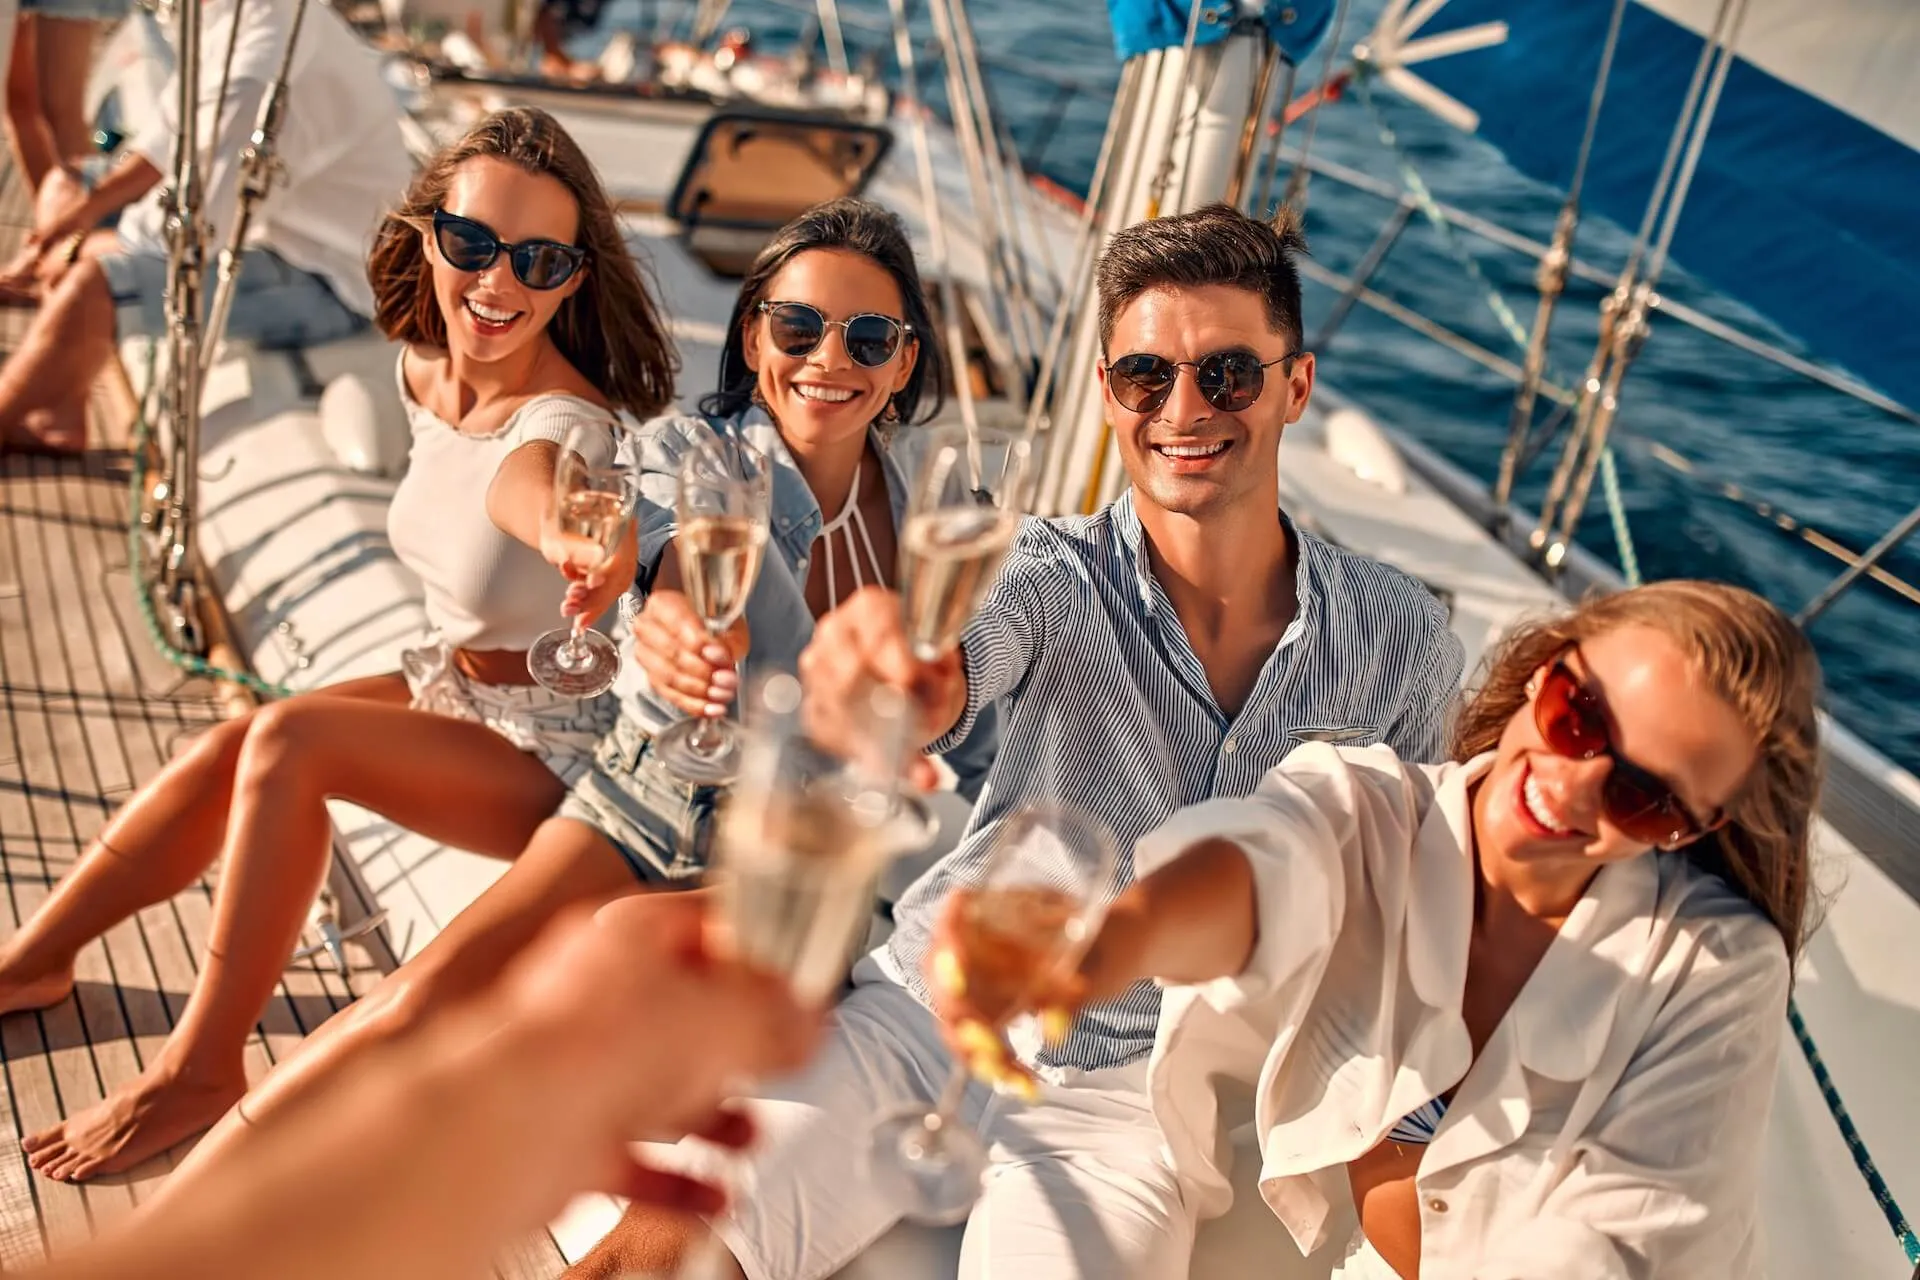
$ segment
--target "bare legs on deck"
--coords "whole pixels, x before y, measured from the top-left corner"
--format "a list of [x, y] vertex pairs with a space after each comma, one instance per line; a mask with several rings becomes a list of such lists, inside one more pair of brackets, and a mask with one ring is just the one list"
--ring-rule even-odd
[[352, 800], [437, 840], [497, 856], [515, 856], [564, 792], [549, 769], [482, 725], [412, 710], [400, 676], [355, 681], [277, 703], [210, 730], [122, 808], [38, 912], [0, 950], [0, 1012], [44, 1006], [67, 996], [78, 950], [128, 915], [191, 886], [216, 858], [223, 858], [205, 961], [180, 1023], [159, 1055], [135, 1082], [22, 1143], [32, 1165], [50, 1178], [77, 1180], [128, 1168], [207, 1127], [244, 1093], [243, 1047], [287, 962], [330, 858], [329, 796]]

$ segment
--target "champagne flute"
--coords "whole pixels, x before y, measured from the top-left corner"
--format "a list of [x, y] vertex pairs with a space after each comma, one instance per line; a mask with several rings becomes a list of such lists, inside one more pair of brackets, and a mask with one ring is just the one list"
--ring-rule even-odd
[[893, 810], [890, 793], [897, 777], [897, 759], [890, 778], [886, 760], [912, 714], [905, 698], [893, 689], [872, 685], [860, 711], [871, 738], [843, 762], [815, 746], [800, 729], [801, 686], [794, 676], [781, 671], [754, 682], [743, 709], [749, 726], [738, 775], [721, 810], [715, 833], [714, 867], [724, 931], [738, 956], [763, 968], [785, 975], [801, 999], [823, 1003], [842, 980], [869, 923], [877, 874], [905, 841], [917, 835]]
[[[604, 568], [612, 560], [627, 532], [639, 494], [629, 470], [610, 462], [602, 466], [591, 465], [586, 458], [605, 429], [601, 424], [577, 423], [568, 429], [555, 464], [553, 486], [543, 521], [542, 538], [548, 549], [559, 547], [570, 578], [583, 579]], [[592, 620], [580, 615], [572, 624], [541, 634], [527, 650], [528, 672], [538, 684], [557, 694], [578, 698], [596, 697], [612, 685], [621, 667], [615, 642], [590, 626]]]
[[994, 580], [1031, 499], [1036, 476], [1032, 439], [1026, 433], [983, 427], [969, 433], [964, 426], [952, 425], [932, 431], [914, 486], [901, 536], [900, 584], [907, 631], [916, 657], [929, 662], [951, 651]]
[[[897, 783], [898, 748], [912, 716], [906, 699], [890, 688], [869, 687], [861, 721], [873, 731], [849, 761], [838, 761], [813, 745], [800, 730], [801, 685], [793, 675], [780, 672], [752, 682], [741, 704], [746, 731], [738, 776], [721, 809], [715, 832], [713, 878], [718, 897], [716, 944], [757, 967], [784, 975], [801, 1001], [824, 1005], [840, 985], [866, 939], [878, 876], [887, 861], [917, 834], [892, 811], [891, 790]], [[675, 1280], [720, 1280], [727, 1256], [718, 1237], [710, 1232], [692, 1245]]]
[[[720, 434], [691, 451], [680, 468], [677, 508], [678, 531], [675, 539], [685, 592], [711, 637], [721, 637], [742, 615], [757, 578], [769, 534], [772, 465], [763, 453], [737, 438]], [[701, 716], [673, 724], [654, 739], [654, 749], [667, 768], [682, 780], [699, 785], [726, 785], [737, 775], [742, 739], [737, 728], [717, 717]]]
[[[1117, 857], [1114, 839], [1104, 826], [1078, 810], [1054, 803], [1036, 802], [1024, 805], [982, 833], [987, 863], [977, 884], [954, 891], [954, 952], [968, 1003], [981, 1020], [981, 1034], [1001, 1034], [1020, 1017], [1043, 984], [1072, 972], [1098, 928], [1108, 902]], [[952, 1225], [965, 1220], [977, 1198], [988, 1159], [983, 1142], [958, 1119], [970, 1073], [965, 1059], [958, 1059], [933, 1111], [916, 1105], [884, 1115], [872, 1130], [867, 1159], [876, 1176], [900, 1179], [912, 1219], [933, 1225]]]

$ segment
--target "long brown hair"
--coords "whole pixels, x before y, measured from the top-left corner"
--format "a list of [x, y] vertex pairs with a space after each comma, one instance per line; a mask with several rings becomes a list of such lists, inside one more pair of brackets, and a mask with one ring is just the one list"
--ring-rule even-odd
[[580, 287], [562, 304], [550, 324], [551, 337], [562, 355], [613, 404], [645, 420], [672, 403], [679, 358], [638, 264], [622, 236], [612, 204], [593, 167], [572, 137], [546, 111], [518, 106], [493, 113], [435, 156], [380, 225], [368, 262], [368, 276], [375, 299], [377, 323], [389, 339], [438, 348], [447, 346], [446, 322], [433, 292], [420, 226], [443, 204], [455, 170], [469, 158], [493, 156], [531, 173], [552, 176], [570, 191], [580, 212], [577, 243], [587, 251], [586, 275]]
[[1751, 592], [1724, 584], [1676, 579], [1590, 599], [1568, 616], [1523, 624], [1508, 635], [1483, 665], [1483, 679], [1460, 713], [1454, 728], [1452, 756], [1461, 762], [1496, 747], [1510, 720], [1529, 704], [1528, 682], [1543, 665], [1580, 641], [1626, 626], [1646, 626], [1666, 633], [1692, 655], [1695, 670], [1711, 690], [1737, 712], [1759, 743], [1756, 760], [1741, 788], [1725, 807], [1726, 823], [1680, 850], [1755, 904], [1779, 930], [1790, 957], [1797, 957], [1811, 923], [1811, 826], [1821, 780], [1816, 711], [1820, 680], [1818, 661], [1807, 639], [1779, 609]]

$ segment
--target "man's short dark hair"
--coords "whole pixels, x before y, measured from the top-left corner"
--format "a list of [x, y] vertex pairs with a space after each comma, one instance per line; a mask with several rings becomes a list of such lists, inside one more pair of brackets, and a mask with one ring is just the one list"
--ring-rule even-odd
[[1120, 230], [1107, 245], [1097, 268], [1098, 316], [1101, 349], [1105, 353], [1119, 314], [1138, 296], [1151, 290], [1222, 286], [1243, 289], [1261, 297], [1271, 327], [1297, 351], [1302, 344], [1301, 287], [1295, 256], [1307, 251], [1297, 215], [1283, 206], [1271, 222], [1257, 220], [1228, 205], [1216, 203], [1182, 214], [1146, 220]]

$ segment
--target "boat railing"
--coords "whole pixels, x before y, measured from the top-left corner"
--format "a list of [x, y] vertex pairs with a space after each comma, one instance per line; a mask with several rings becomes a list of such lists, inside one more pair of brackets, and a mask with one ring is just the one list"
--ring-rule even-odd
[[[1515, 384], [1525, 377], [1518, 355], [1505, 354], [1372, 288], [1373, 281], [1418, 211], [1494, 246], [1542, 263], [1553, 250], [1549, 244], [1434, 198], [1430, 193], [1384, 179], [1321, 155], [1283, 146], [1281, 158], [1323, 179], [1393, 204], [1377, 235], [1350, 272], [1341, 272], [1309, 258], [1300, 263], [1305, 276], [1339, 294], [1307, 346], [1323, 351], [1357, 306], [1365, 306]], [[1855, 551], [1842, 539], [1794, 517], [1781, 503], [1746, 489], [1666, 442], [1621, 432], [1655, 462], [1738, 505], [1754, 516], [1840, 563], [1839, 573], [1798, 612], [1795, 619], [1805, 626], [1862, 578], [1868, 578], [1911, 604], [1920, 605], [1920, 586], [1887, 569], [1884, 558], [1920, 526], [1920, 507], [1900, 518], [1868, 551]], [[1900, 421], [1920, 427], [1920, 412], [1888, 397], [1842, 371], [1825, 366], [1663, 294], [1655, 294], [1649, 305], [1660, 313], [1718, 341], [1855, 400]], [[1567, 420], [1577, 397], [1575, 388], [1546, 379], [1538, 393], [1559, 406], [1536, 435], [1520, 471], [1543, 455]], [[1616, 273], [1575, 256], [1566, 264], [1569, 276], [1608, 291], [1616, 285]]]

